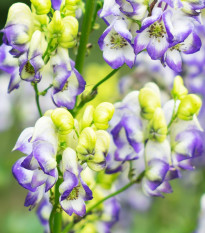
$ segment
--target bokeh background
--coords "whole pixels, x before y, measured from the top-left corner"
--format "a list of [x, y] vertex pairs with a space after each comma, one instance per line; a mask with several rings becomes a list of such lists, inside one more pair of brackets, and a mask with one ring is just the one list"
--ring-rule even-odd
[[[43, 230], [35, 214], [35, 210], [29, 211], [24, 206], [24, 199], [26, 195], [26, 190], [19, 186], [13, 177], [11, 172], [12, 166], [16, 160], [20, 157], [20, 153], [16, 152], [11, 152], [14, 145], [22, 129], [28, 126], [32, 126], [38, 116], [30, 109], [36, 109], [35, 103], [31, 101], [34, 96], [32, 90], [28, 92], [29, 98], [27, 99], [22, 89], [16, 90], [9, 97], [5, 90], [10, 78], [0, 73], [0, 114], [4, 114], [6, 110], [10, 115], [6, 115], [6, 120], [1, 121], [0, 132], [0, 233], [41, 233]], [[195, 230], [198, 220], [200, 209], [200, 197], [205, 191], [205, 167], [201, 166], [194, 171], [187, 173], [183, 173], [183, 179], [171, 182], [174, 190], [173, 194], [166, 195], [164, 199], [160, 198], [154, 198], [150, 207], [147, 211], [133, 211], [130, 227], [124, 232], [137, 233], [191, 233]], [[84, 76], [88, 84], [87, 89], [108, 73], [110, 68], [103, 61], [101, 52], [98, 47], [97, 41], [101, 33], [105, 26], [99, 19], [98, 21], [100, 28], [92, 33], [90, 41], [93, 45], [89, 55], [86, 60]], [[99, 96], [96, 102], [101, 100], [114, 102], [120, 98], [117, 84], [120, 77], [128, 73], [129, 69], [123, 68], [118, 75], [114, 77], [99, 88]], [[0, 0], [0, 29], [4, 27], [9, 7], [16, 1], [12, 0]], [[22, 108], [21, 104], [23, 99], [24, 103], [26, 98], [26, 107]], [[21, 1], [29, 5], [29, 1]], [[5, 106], [9, 104], [9, 111]], [[2, 42], [2, 34], [0, 40], [0, 45]], [[8, 120], [9, 124], [5, 125]], [[29, 121], [25, 120], [29, 117]]]

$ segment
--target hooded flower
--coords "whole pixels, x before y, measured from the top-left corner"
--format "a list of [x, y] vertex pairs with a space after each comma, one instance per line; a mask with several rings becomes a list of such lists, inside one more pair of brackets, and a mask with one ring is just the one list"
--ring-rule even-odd
[[15, 3], [10, 7], [6, 24], [3, 30], [1, 31], [4, 33], [3, 38], [3, 43], [12, 47], [11, 51], [11, 54], [18, 56], [20, 55], [27, 50], [27, 45], [28, 43], [31, 39], [33, 31], [33, 17], [30, 9], [26, 4], [20, 3]]
[[66, 213], [71, 216], [74, 213], [82, 217], [86, 214], [86, 210], [85, 201], [91, 200], [93, 198], [92, 196], [92, 192], [86, 184], [82, 179], [80, 175], [82, 169], [78, 166], [77, 161], [77, 157], [76, 153], [73, 149], [69, 148], [68, 148], [63, 152], [62, 161], [62, 165], [63, 179], [64, 179], [63, 183], [59, 186], [59, 191], [61, 195], [59, 200], [61, 205], [61, 206]]
[[18, 160], [13, 166], [12, 171], [14, 176], [20, 185], [26, 189], [30, 190], [29, 191], [25, 201], [25, 206], [31, 206], [30, 209], [34, 207], [37, 203], [39, 203], [43, 196], [45, 192], [46, 192], [52, 188], [55, 183], [57, 179], [58, 175], [57, 169], [55, 168], [52, 174], [52, 175], [45, 174], [37, 160], [35, 158], [33, 154], [33, 150], [32, 146], [33, 146], [30, 140], [33, 134], [34, 129], [35, 128], [32, 127], [25, 129], [21, 134], [14, 148], [14, 150], [18, 150], [28, 155], [25, 157], [23, 157]]
[[150, 17], [145, 18], [142, 22], [142, 26], [138, 32], [134, 42], [135, 54], [137, 54], [143, 50], [146, 49], [150, 57], [154, 60], [158, 59], [164, 55], [164, 54], [167, 50], [169, 46], [168, 37], [163, 20], [162, 19], [163, 12], [161, 8], [157, 7], [153, 9], [152, 14]]
[[52, 59], [52, 63], [54, 74], [53, 86], [53, 91], [52, 98], [55, 105], [59, 107], [65, 107], [68, 109], [73, 109], [75, 105], [76, 101], [76, 97], [83, 92], [85, 88], [85, 84], [86, 84], [83, 78], [74, 67], [74, 62], [69, 58], [67, 49], [62, 48], [58, 47], [56, 54]]
[[42, 57], [47, 47], [47, 42], [46, 42], [44, 33], [40, 32], [41, 31], [36, 30], [32, 36], [28, 51], [19, 57], [20, 68], [19, 70], [21, 78], [22, 79], [26, 81], [33, 81], [38, 82], [42, 79], [41, 71], [44, 65], [44, 62]]
[[134, 64], [135, 60], [135, 56], [133, 48], [131, 43], [132, 37], [132, 35], [128, 28], [128, 24], [127, 23], [122, 17], [122, 19], [118, 18], [120, 19], [113, 20], [113, 21], [104, 32], [101, 37], [100, 37], [98, 42], [101, 50], [103, 51], [103, 56], [106, 62], [114, 69], [116, 69], [120, 67], [125, 63], [131, 68]]

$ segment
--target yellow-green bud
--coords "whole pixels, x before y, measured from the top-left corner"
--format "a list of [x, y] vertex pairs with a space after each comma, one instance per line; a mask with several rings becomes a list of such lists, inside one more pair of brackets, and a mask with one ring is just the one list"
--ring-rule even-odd
[[114, 105], [110, 103], [106, 102], [99, 104], [96, 108], [93, 115], [93, 120], [95, 125], [98, 129], [102, 129], [104, 130], [108, 128], [109, 126], [109, 121], [111, 120], [115, 110]]
[[63, 108], [58, 108], [54, 110], [53, 111], [51, 114], [51, 118], [53, 122], [58, 129], [58, 131], [59, 133], [65, 135], [63, 134], [68, 134], [73, 130], [74, 126], [74, 121], [73, 117], [70, 113], [70, 112]]
[[165, 118], [163, 110], [161, 108], [157, 108], [154, 113], [153, 117], [149, 123], [149, 137], [151, 140], [155, 140], [159, 142], [163, 142], [166, 138], [167, 134], [167, 127]]
[[62, 11], [64, 15], [67, 16], [71, 16], [75, 17], [77, 8], [78, 8], [81, 1], [82, 0], [65, 0], [61, 5], [61, 9], [60, 7], [61, 13]]
[[93, 122], [93, 118], [94, 108], [92, 105], [88, 105], [85, 110], [83, 116], [81, 120], [81, 129], [83, 129], [87, 127], [91, 126], [92, 122]]
[[66, 17], [62, 19], [64, 27], [64, 29], [60, 37], [59, 38], [59, 45], [63, 47], [64, 48], [71, 48], [75, 46], [76, 45], [76, 41], [78, 30], [78, 22], [76, 18], [71, 16], [66, 16]]
[[47, 14], [48, 14], [51, 8], [51, 0], [30, 0], [36, 11], [36, 14], [40, 15]]
[[84, 128], [80, 135], [78, 144], [76, 148], [76, 150], [78, 154], [79, 159], [83, 160], [87, 160], [92, 159], [92, 158], [94, 154], [96, 141], [97, 137], [96, 136], [96, 132], [90, 127]]
[[184, 86], [184, 84], [183, 80], [181, 76], [176, 76], [174, 80], [173, 88], [171, 92], [174, 99], [180, 99], [180, 100], [184, 98], [188, 93], [188, 89]]
[[188, 95], [182, 99], [178, 109], [177, 115], [178, 117], [179, 118], [183, 120], [192, 120], [194, 115], [199, 113], [200, 109], [202, 105], [202, 101], [201, 100], [197, 95], [193, 94], [190, 94]]
[[96, 133], [97, 138], [96, 141], [94, 155], [92, 159], [87, 161], [87, 164], [92, 170], [96, 171], [100, 171], [104, 169], [105, 167], [105, 159], [108, 152], [109, 147], [110, 143], [110, 136], [106, 131], [102, 130], [98, 130]]
[[158, 95], [151, 89], [147, 87], [143, 88], [142, 88], [139, 93], [139, 102], [141, 109], [141, 113], [142, 117], [148, 120], [152, 119], [153, 116], [156, 109], [157, 108], [161, 106], [160, 101], [160, 99]]
[[61, 17], [60, 11], [55, 11], [53, 15], [52, 21], [49, 23], [48, 28], [49, 31], [51, 35], [51, 37], [57, 37], [61, 36], [61, 35], [63, 32], [65, 28], [63, 22], [63, 21]]

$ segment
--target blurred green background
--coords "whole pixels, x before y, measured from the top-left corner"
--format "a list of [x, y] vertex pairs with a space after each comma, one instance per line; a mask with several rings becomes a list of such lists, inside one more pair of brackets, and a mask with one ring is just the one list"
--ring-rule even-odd
[[[174, 192], [173, 194], [166, 195], [165, 199], [159, 198], [154, 198], [153, 203], [148, 212], [133, 212], [133, 221], [130, 227], [126, 232], [139, 233], [190, 233], [194, 231], [196, 227], [198, 219], [200, 207], [200, 197], [205, 191], [205, 168], [201, 168], [191, 173], [183, 173], [183, 180], [178, 180], [171, 182]], [[10, 153], [22, 129], [17, 118], [14, 125], [8, 130], [0, 133], [0, 233], [41, 233], [43, 230], [35, 214], [35, 210], [29, 211], [23, 206], [25, 197], [27, 192], [21, 187], [17, 183], [13, 177], [11, 171], [13, 163], [22, 155], [17, 152]], [[98, 47], [97, 42], [105, 24], [100, 23], [101, 27], [98, 31], [93, 32], [90, 42], [95, 46], [92, 48], [90, 56], [86, 60], [86, 76], [90, 84], [94, 84], [97, 80], [102, 78], [107, 72], [109, 68], [104, 68], [104, 63], [101, 52]], [[0, 28], [3, 28], [6, 20], [9, 6], [16, 1], [10, 0], [0, 0]], [[115, 90], [111, 89], [111, 95], [108, 88], [107, 93], [104, 93], [105, 89], [103, 86], [99, 89], [100, 96], [106, 100], [114, 101], [114, 99], [117, 95], [116, 78], [110, 81], [110, 84], [115, 85]], [[91, 68], [87, 65], [94, 62], [96, 63], [95, 68]], [[125, 67], [120, 74], [128, 72]], [[29, 3], [29, 1], [21, 1], [24, 2]], [[105, 85], [109, 86], [109, 82]], [[102, 97], [102, 89], [104, 94]]]

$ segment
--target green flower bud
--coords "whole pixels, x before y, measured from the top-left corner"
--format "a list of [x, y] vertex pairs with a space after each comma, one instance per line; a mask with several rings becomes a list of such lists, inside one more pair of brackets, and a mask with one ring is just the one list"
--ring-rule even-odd
[[194, 115], [199, 113], [200, 109], [202, 105], [202, 101], [201, 100], [197, 95], [193, 94], [190, 94], [188, 95], [182, 99], [178, 109], [177, 115], [179, 119], [185, 120], [187, 121], [192, 120]]
[[156, 108], [160, 107], [160, 99], [157, 93], [155, 92], [151, 89], [147, 87], [145, 87], [141, 89], [139, 93], [139, 102], [141, 109], [141, 116], [146, 119], [148, 120], [152, 119], [153, 116], [156, 109]]
[[109, 126], [109, 122], [112, 118], [115, 109], [113, 104], [106, 102], [99, 104], [96, 108], [93, 115], [93, 120], [95, 125], [98, 129], [102, 129], [104, 130], [108, 128]]
[[149, 123], [149, 137], [151, 140], [155, 140], [159, 142], [163, 142], [166, 138], [167, 134], [167, 127], [165, 118], [163, 110], [161, 108], [157, 108], [154, 113], [153, 117]]
[[52, 21], [49, 23], [48, 28], [49, 31], [51, 35], [51, 37], [60, 37], [63, 32], [65, 28], [61, 17], [60, 11], [55, 11], [53, 15]]
[[58, 131], [59, 133], [65, 135], [63, 134], [68, 134], [73, 130], [74, 126], [74, 121], [73, 117], [70, 113], [70, 112], [63, 108], [58, 108], [54, 110], [53, 111], [51, 114], [51, 118], [53, 122], [58, 129]]
[[104, 169], [105, 167], [105, 159], [108, 152], [109, 147], [110, 143], [110, 136], [107, 132], [103, 130], [100, 130], [96, 132], [96, 134], [97, 138], [95, 146], [95, 151], [94, 155], [92, 159], [87, 161], [87, 165], [93, 170], [96, 171], [100, 171]]
[[71, 48], [75, 46], [76, 45], [76, 41], [78, 30], [78, 23], [77, 19], [71, 16], [68, 16], [62, 19], [64, 27], [64, 29], [58, 41], [59, 41], [59, 45], [65, 48]]
[[81, 0], [65, 0], [64, 3], [61, 4], [61, 9], [60, 9], [62, 13], [66, 16], [71, 16], [75, 17], [76, 15], [76, 11], [80, 4]]
[[184, 84], [183, 80], [181, 76], [176, 76], [174, 80], [173, 88], [171, 92], [171, 93], [174, 99], [180, 99], [180, 100], [184, 98], [188, 93], [188, 89], [184, 86]]
[[78, 144], [76, 148], [76, 150], [78, 154], [79, 159], [87, 161], [87, 160], [92, 159], [92, 158], [94, 154], [96, 141], [97, 137], [96, 136], [96, 132], [90, 127], [84, 128], [80, 135]]
[[87, 127], [91, 126], [92, 122], [93, 122], [93, 118], [94, 108], [92, 105], [88, 105], [85, 110], [82, 118], [80, 123], [81, 125], [81, 129], [83, 129]]
[[30, 0], [36, 11], [36, 14], [40, 15], [47, 14], [48, 14], [51, 8], [51, 0]]

